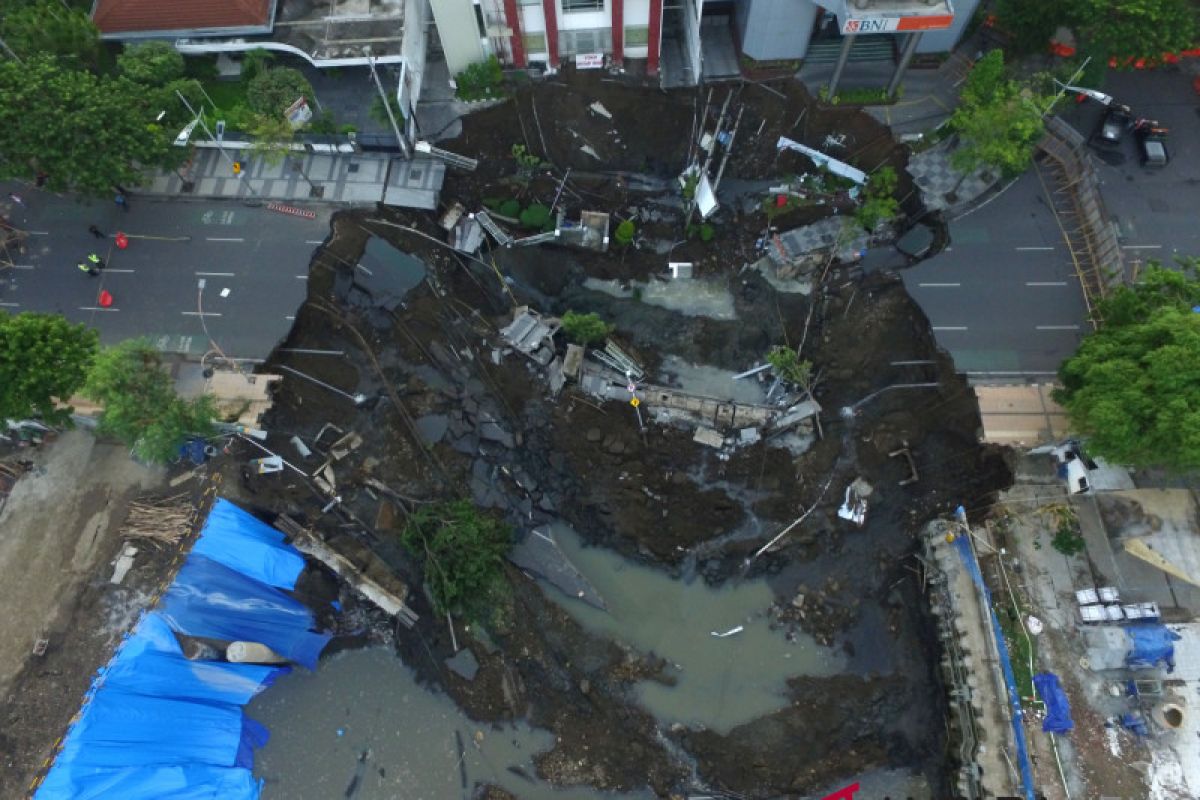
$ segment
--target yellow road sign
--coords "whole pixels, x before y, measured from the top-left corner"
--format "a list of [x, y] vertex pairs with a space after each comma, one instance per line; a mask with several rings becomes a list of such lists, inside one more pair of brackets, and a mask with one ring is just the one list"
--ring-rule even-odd
[[630, 401], [630, 405], [636, 408], [640, 405], [640, 401], [637, 397], [633, 397]]

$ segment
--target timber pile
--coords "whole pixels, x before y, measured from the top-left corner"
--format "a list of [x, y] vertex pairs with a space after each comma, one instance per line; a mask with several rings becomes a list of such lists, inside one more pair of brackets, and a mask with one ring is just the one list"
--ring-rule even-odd
[[189, 534], [192, 524], [192, 507], [188, 492], [175, 495], [160, 497], [150, 497], [136, 500], [131, 503], [129, 512], [119, 534], [123, 540], [136, 539], [146, 541], [155, 546], [176, 545]]

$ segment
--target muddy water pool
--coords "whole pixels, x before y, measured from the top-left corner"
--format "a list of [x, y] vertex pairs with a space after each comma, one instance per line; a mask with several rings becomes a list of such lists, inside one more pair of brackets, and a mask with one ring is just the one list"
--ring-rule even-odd
[[[609, 608], [607, 613], [547, 587], [547, 594], [562, 604], [584, 627], [665, 659], [671, 665], [666, 673], [677, 681], [674, 687], [650, 680], [637, 685], [639, 702], [664, 724], [703, 725], [721, 732], [786, 706], [786, 678], [799, 675], [828, 675], [846, 671], [845, 656], [821, 647], [803, 633], [791, 641], [768, 625], [767, 611], [774, 599], [770, 587], [762, 580], [734, 582], [715, 590], [699, 579], [682, 581], [604, 549], [584, 546], [577, 533], [565, 525], [552, 527], [554, 537], [566, 554], [605, 599]], [[726, 637], [715, 636], [739, 627], [743, 629]]]
[[284, 677], [252, 702], [248, 712], [271, 730], [271, 740], [256, 756], [255, 775], [264, 779], [263, 800], [327, 800], [332, 797], [353, 800], [446, 800], [470, 797], [477, 783], [493, 783], [527, 800], [649, 800], [653, 794], [614, 794], [582, 789], [558, 789], [534, 779], [533, 755], [551, 747], [554, 737], [548, 732], [517, 725], [498, 728], [470, 721], [445, 694], [421, 687], [410, 670], [390, 648], [379, 647], [343, 652], [322, 661], [318, 672], [297, 671]]

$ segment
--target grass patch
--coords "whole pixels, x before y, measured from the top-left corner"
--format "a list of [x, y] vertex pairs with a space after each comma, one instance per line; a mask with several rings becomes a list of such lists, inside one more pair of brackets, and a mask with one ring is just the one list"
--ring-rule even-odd
[[896, 92], [893, 96], [888, 95], [885, 88], [850, 88], [841, 90], [831, 98], [823, 87], [820, 92], [820, 100], [836, 105], [890, 105], [896, 103], [902, 96], [904, 87], [898, 87]]
[[996, 613], [1008, 647], [1010, 660], [1016, 684], [1023, 703], [1027, 703], [1027, 699], [1035, 696], [1032, 680], [1033, 674], [1030, 667], [1031, 663], [1036, 663], [1036, 640], [1031, 636], [1027, 638], [1022, 628], [1020, 618], [1025, 615], [1024, 609], [1019, 606], [1014, 608], [1012, 603], [996, 603]]
[[239, 106], [248, 106], [246, 95], [246, 86], [241, 80], [206, 80], [201, 82], [205, 91], [218, 108], [224, 111], [231, 110]]

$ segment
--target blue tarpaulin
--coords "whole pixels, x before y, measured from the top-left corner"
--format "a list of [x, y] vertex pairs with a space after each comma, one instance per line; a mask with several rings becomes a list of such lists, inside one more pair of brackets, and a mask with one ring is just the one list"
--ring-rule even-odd
[[209, 514], [207, 525], [220, 528], [220, 536], [201, 537], [192, 550], [193, 555], [203, 555], [236, 571], [247, 577], [277, 588], [291, 590], [304, 567], [303, 557], [295, 550], [284, 543], [284, 535], [220, 497], [215, 502]]
[[313, 667], [329, 636], [313, 631], [313, 614], [295, 599], [268, 584], [292, 587], [303, 564], [302, 558], [260, 522], [228, 502], [219, 500], [159, 610], [146, 613], [106, 667], [99, 671], [51, 769], [35, 795], [36, 800], [152, 800], [257, 800], [262, 785], [252, 776], [253, 751], [267, 742], [267, 728], [244, 715], [243, 706], [288, 668], [188, 660], [183, 654], [175, 633], [257, 641], [298, 662]]
[[1041, 673], [1034, 676], [1032, 680], [1038, 694], [1046, 706], [1046, 716], [1041, 727], [1044, 732], [1057, 733], [1063, 733], [1072, 730], [1074, 726], [1071, 718], [1069, 702], [1058, 678], [1054, 673]]
[[1125, 626], [1126, 633], [1130, 640], [1130, 650], [1126, 658], [1126, 666], [1133, 668], [1153, 668], [1162, 665], [1166, 667], [1168, 673], [1173, 671], [1175, 663], [1173, 642], [1180, 639], [1179, 635], [1160, 623], [1139, 623]]

